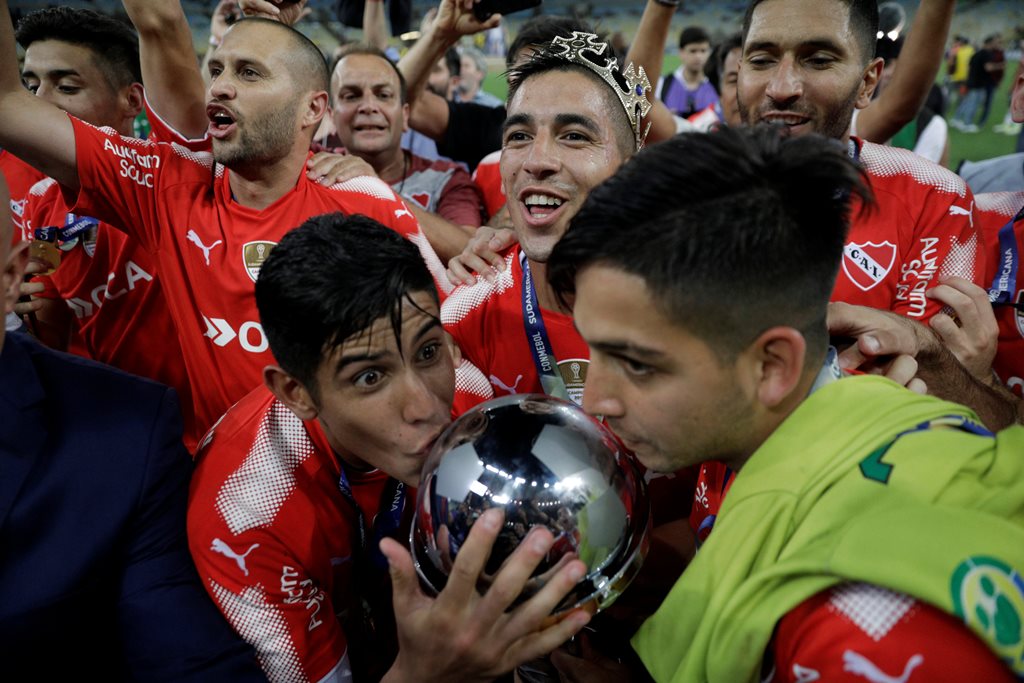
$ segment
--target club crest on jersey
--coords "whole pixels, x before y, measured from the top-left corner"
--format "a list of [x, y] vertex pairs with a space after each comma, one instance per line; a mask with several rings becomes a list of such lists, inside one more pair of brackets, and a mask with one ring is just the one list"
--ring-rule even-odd
[[894, 265], [896, 256], [896, 246], [886, 241], [881, 243], [868, 242], [860, 244], [851, 242], [845, 245], [842, 266], [848, 278], [858, 287], [864, 291], [870, 290], [885, 278]]
[[582, 405], [582, 400], [589, 362], [587, 359], [575, 358], [558, 362], [558, 369], [565, 384], [568, 395], [571, 400], [578, 405]]
[[260, 269], [276, 243], [268, 241], [255, 241], [244, 244], [242, 249], [243, 263], [245, 268], [251, 279], [255, 282], [258, 277]]

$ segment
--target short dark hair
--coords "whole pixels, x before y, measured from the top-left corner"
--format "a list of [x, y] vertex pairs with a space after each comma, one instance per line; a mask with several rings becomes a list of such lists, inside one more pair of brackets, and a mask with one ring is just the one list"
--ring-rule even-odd
[[570, 38], [574, 31], [594, 33], [593, 29], [585, 22], [571, 17], [548, 15], [538, 15], [525, 22], [520, 28], [509, 48], [506, 55], [506, 66], [510, 67], [514, 64], [517, 54], [523, 49], [531, 46], [538, 47], [548, 44], [556, 37]]
[[281, 22], [261, 17], [246, 17], [234, 23], [231, 28], [259, 23], [274, 26], [286, 31], [293, 48], [285, 51], [290, 60], [291, 66], [290, 71], [293, 81], [304, 84], [309, 90], [328, 92], [330, 87], [330, 74], [325, 56], [315, 43], [302, 33], [294, 28]]
[[679, 38], [679, 49], [681, 50], [690, 44], [701, 43], [710, 43], [710, 38], [707, 32], [703, 28], [695, 26], [690, 26], [682, 29]]
[[[387, 57], [386, 53], [379, 49], [366, 44], [357, 43], [353, 43], [345, 46], [340, 49], [333, 69], [336, 70], [338, 65], [347, 57], [357, 55], [364, 55], [378, 57], [388, 64], [398, 78], [399, 86], [400, 101], [404, 104], [407, 100], [408, 93], [406, 80], [401, 71], [397, 68], [396, 64]], [[331, 93], [332, 101], [335, 93]]]
[[[636, 137], [623, 105], [607, 82], [585, 66], [568, 61], [563, 57], [551, 51], [550, 44], [541, 47], [530, 59], [515, 67], [510, 68], [506, 74], [509, 86], [507, 102], [511, 102], [519, 88], [531, 77], [554, 71], [580, 73], [601, 86], [609, 108], [617, 113], [612, 116], [616, 122], [615, 129], [615, 137], [623, 157], [627, 158], [636, 152]], [[625, 80], [617, 68], [613, 73], [620, 88], [628, 90]], [[613, 56], [608, 45], [607, 56]], [[591, 52], [581, 52], [585, 56], [589, 56]]]
[[325, 355], [351, 337], [369, 329], [376, 320], [389, 315], [396, 338], [400, 339], [403, 302], [414, 292], [429, 292], [437, 300], [437, 289], [416, 247], [396, 232], [365, 216], [332, 213], [311, 218], [284, 236], [261, 267], [255, 290], [260, 319], [273, 354], [283, 369], [302, 383], [319, 400], [316, 373]]
[[142, 81], [137, 34], [127, 24], [91, 10], [65, 7], [54, 7], [35, 11], [25, 16], [18, 24], [16, 35], [17, 42], [25, 49], [37, 41], [54, 40], [82, 46], [89, 50], [112, 89], [116, 90]]
[[[656, 304], [665, 316], [715, 348], [722, 361], [733, 359], [766, 329], [780, 324], [802, 330], [811, 349], [826, 349], [825, 311], [839, 266], [848, 229], [851, 194], [869, 197], [863, 171], [850, 159], [844, 146], [815, 134], [784, 139], [775, 128], [748, 129], [724, 128], [714, 133], [685, 133], [639, 152], [614, 175], [592, 191], [548, 260], [549, 281], [563, 299], [575, 292], [576, 274], [591, 265], [609, 266], [643, 278]], [[819, 361], [821, 354], [809, 353], [808, 364]]]
[[[879, 22], [877, 0], [837, 0], [848, 6], [851, 26], [854, 32], [862, 54], [862, 63], [866, 65], [874, 58]], [[743, 21], [742, 35], [745, 44], [750, 28], [753, 12], [765, 0], [750, 0]]]

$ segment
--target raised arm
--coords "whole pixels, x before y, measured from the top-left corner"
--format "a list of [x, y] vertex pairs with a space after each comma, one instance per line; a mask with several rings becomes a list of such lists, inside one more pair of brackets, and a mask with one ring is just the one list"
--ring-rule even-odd
[[364, 42], [368, 45], [383, 51], [387, 50], [388, 37], [387, 24], [384, 12], [384, 0], [365, 0], [363, 19]]
[[883, 143], [887, 141], [916, 116], [925, 101], [943, 61], [944, 49], [956, 0], [922, 0], [902, 50], [891, 80], [879, 97], [859, 113], [856, 123], [857, 135], [872, 142]]
[[0, 148], [4, 148], [67, 187], [77, 190], [79, 185], [77, 170], [74, 131], [67, 114], [56, 107], [35, 96], [23, 87], [18, 65], [14, 34], [7, 0], [0, 0], [0, 122]]
[[123, 5], [139, 35], [141, 67], [147, 100], [151, 108], [173, 129], [186, 138], [202, 138], [209, 124], [205, 109], [205, 87], [193, 46], [191, 33], [184, 11], [177, 0], [123, 0]]
[[477, 0], [441, 0], [435, 19], [421, 37], [397, 64], [407, 83], [410, 112], [409, 126], [435, 139], [440, 139], [448, 128], [449, 118], [448, 104], [446, 100], [425, 88], [432, 67], [461, 37], [492, 28], [500, 23], [500, 15], [493, 15], [484, 23], [478, 22], [471, 9]]
[[655, 91], [663, 65], [665, 48], [669, 35], [671, 20], [678, 7], [678, 1], [674, 4], [669, 0], [648, 0], [625, 61], [644, 68], [653, 88], [647, 95], [653, 106], [647, 118], [651, 126], [647, 139], [647, 145], [668, 138], [677, 133], [675, 118], [671, 111], [659, 100]]

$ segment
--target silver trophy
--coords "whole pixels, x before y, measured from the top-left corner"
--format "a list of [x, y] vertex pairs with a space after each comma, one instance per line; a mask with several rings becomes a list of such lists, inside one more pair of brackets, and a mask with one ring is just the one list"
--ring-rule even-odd
[[493, 548], [478, 588], [483, 591], [531, 528], [540, 525], [548, 528], [556, 540], [518, 599], [521, 603], [536, 593], [560, 565], [578, 557], [589, 570], [553, 612], [554, 619], [580, 607], [595, 613], [609, 606], [622, 593], [640, 569], [647, 551], [650, 511], [646, 487], [634, 463], [619, 448], [609, 430], [572, 403], [542, 395], [515, 395], [489, 401], [465, 413], [446, 430], [434, 447], [424, 467], [410, 541], [414, 561], [421, 580], [436, 593], [444, 588], [450, 569], [473, 524], [486, 509], [503, 506], [506, 520]]

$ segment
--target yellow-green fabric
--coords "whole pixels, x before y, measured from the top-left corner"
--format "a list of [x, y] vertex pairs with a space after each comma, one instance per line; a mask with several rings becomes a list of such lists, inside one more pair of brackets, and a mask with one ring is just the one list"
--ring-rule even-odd
[[[713, 532], [657, 612], [646, 621], [631, 643], [656, 681], [734, 683], [755, 681], [777, 620], [803, 600], [841, 581], [863, 581], [906, 593], [963, 618], [1018, 675], [1024, 674], [1024, 583], [1019, 575], [1024, 568], [1024, 427], [1009, 428], [994, 438], [943, 425], [956, 419], [974, 424], [977, 418], [967, 408], [910, 392], [881, 377], [865, 376], [845, 378], [813, 393], [761, 446], [739, 472], [719, 512]], [[904, 434], [932, 420], [940, 424]]]

